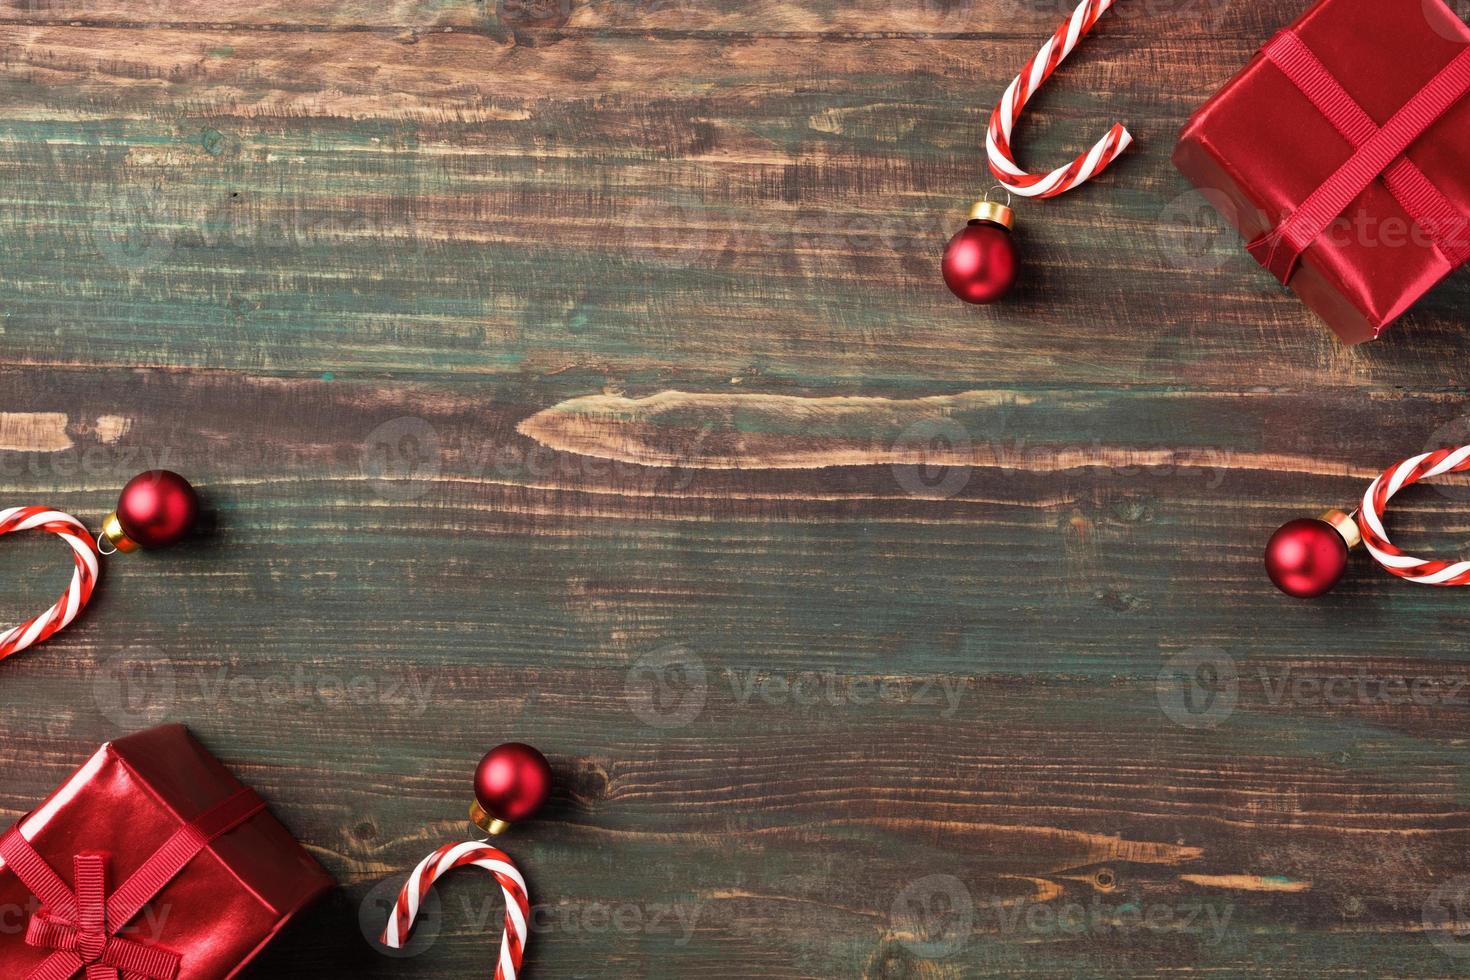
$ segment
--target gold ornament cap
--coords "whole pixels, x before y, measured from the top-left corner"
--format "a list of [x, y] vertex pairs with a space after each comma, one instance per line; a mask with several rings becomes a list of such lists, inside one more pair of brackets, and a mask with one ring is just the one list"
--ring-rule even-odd
[[1343, 538], [1349, 550], [1358, 546], [1361, 542], [1361, 532], [1355, 519], [1339, 509], [1330, 509], [1320, 515], [1319, 519], [1331, 525]]
[[511, 826], [510, 822], [493, 817], [475, 801], [469, 809], [469, 818], [474, 825], [489, 836], [496, 836], [502, 833]]
[[127, 536], [121, 525], [116, 512], [108, 514], [102, 523], [102, 534], [114, 547], [117, 551], [127, 553], [139, 550], [139, 545]]
[[996, 201], [983, 200], [973, 203], [969, 210], [969, 221], [985, 221], [998, 224], [1009, 230], [1014, 229], [1014, 211], [1009, 207]]

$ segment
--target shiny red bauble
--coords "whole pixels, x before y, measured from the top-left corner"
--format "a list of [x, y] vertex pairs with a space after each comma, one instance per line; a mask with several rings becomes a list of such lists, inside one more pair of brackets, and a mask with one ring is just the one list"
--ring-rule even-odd
[[1325, 520], [1302, 518], [1285, 523], [1272, 536], [1267, 544], [1264, 557], [1267, 572], [1273, 583], [1283, 592], [1294, 597], [1307, 598], [1319, 596], [1330, 590], [1342, 576], [1348, 562], [1348, 547], [1341, 533]]
[[[120, 550], [163, 548], [176, 543], [191, 532], [198, 518], [199, 506], [197, 494], [188, 481], [178, 474], [167, 470], [152, 470], [140, 474], [129, 481], [122, 490], [116, 510], [104, 523], [104, 532]], [[118, 529], [123, 537], [113, 536]]]
[[967, 226], [955, 235], [946, 246], [941, 265], [945, 283], [958, 298], [973, 304], [991, 303], [1003, 297], [1014, 285], [1018, 269], [1018, 257], [1010, 229], [1013, 221], [1010, 209], [988, 202], [981, 202], [972, 209], [972, 217]]
[[551, 767], [543, 754], [533, 747], [523, 743], [513, 742], [499, 745], [484, 756], [476, 770], [474, 778], [474, 794], [481, 808], [495, 820], [510, 823], [528, 818], [543, 806], [550, 794], [552, 779]]

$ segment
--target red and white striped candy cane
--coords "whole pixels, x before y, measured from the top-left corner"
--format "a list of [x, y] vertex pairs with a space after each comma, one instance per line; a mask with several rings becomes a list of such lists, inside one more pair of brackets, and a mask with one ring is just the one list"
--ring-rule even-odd
[[82, 523], [67, 514], [39, 506], [25, 506], [0, 510], [0, 535], [16, 531], [37, 529], [57, 534], [73, 549], [75, 570], [68, 588], [51, 608], [37, 617], [7, 630], [0, 637], [0, 660], [46, 639], [71, 622], [91, 598], [99, 573], [98, 561], [91, 535]]
[[441, 847], [427, 857], [414, 869], [399, 895], [381, 939], [384, 945], [394, 949], [401, 948], [406, 941], [424, 897], [437, 879], [453, 869], [467, 865], [476, 865], [492, 872], [500, 885], [507, 901], [500, 955], [494, 980], [515, 980], [523, 959], [528, 939], [529, 899], [525, 881], [508, 855], [484, 842], [469, 841]]
[[1110, 131], [1089, 150], [1067, 165], [1046, 174], [1032, 174], [1020, 168], [1011, 149], [1013, 129], [1027, 102], [1116, 0], [1082, 0], [1068, 20], [1063, 22], [1012, 82], [993, 111], [987, 131], [986, 143], [990, 169], [995, 178], [1010, 192], [1020, 196], [1046, 198], [1057, 196], [1096, 176], [1132, 143], [1132, 136], [1121, 123], [1114, 123]]
[[1393, 574], [1410, 581], [1430, 585], [1453, 586], [1470, 585], [1470, 561], [1449, 562], [1435, 559], [1424, 559], [1406, 555], [1388, 540], [1382, 520], [1388, 500], [1401, 489], [1422, 479], [1470, 469], [1470, 445], [1454, 449], [1445, 448], [1404, 460], [1390, 467], [1370, 485], [1364, 495], [1357, 519], [1364, 544], [1374, 559]]

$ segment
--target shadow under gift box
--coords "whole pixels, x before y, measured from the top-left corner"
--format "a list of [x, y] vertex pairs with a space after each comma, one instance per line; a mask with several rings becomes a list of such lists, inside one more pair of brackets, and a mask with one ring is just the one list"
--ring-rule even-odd
[[1246, 239], [1257, 258], [1295, 291], [1345, 342], [1371, 340], [1470, 255], [1470, 98], [1460, 97], [1354, 199], [1325, 232], [1312, 239], [1296, 264], [1267, 265], [1264, 244], [1268, 236], [1344, 166], [1362, 145], [1468, 50], [1470, 28], [1440, 0], [1322, 0], [1270, 44], [1189, 119], [1173, 155], [1175, 165]]
[[[214, 980], [236, 976], [289, 922], [335, 883], [250, 791], [180, 725], [165, 725], [107, 743], [39, 807], [13, 825], [0, 849], [11, 861], [0, 861], [0, 978], [25, 979], [50, 959], [53, 972], [72, 961], [55, 959], [69, 941], [75, 958], [94, 957], [105, 936], [86, 911], [100, 903], [86, 900], [79, 855], [101, 854], [105, 878], [100, 894], [116, 904], [138, 869], [168, 867], [156, 857], [170, 848], [183, 862], [180, 870], [163, 881], [140, 874], [134, 895], [152, 894], [143, 909], [123, 922], [105, 923], [114, 945], [110, 956], [175, 957], [178, 980]], [[47, 870], [34, 866], [36, 857], [82, 902], [73, 914], [42, 903], [28, 883], [43, 879]], [[30, 847], [8, 838], [17, 831]]]

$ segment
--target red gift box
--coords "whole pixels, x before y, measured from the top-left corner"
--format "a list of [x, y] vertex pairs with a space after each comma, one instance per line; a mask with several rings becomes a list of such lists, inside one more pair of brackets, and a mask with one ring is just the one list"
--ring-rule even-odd
[[1323, 0], [1268, 45], [1188, 121], [1174, 155], [1174, 163], [1245, 237], [1251, 253], [1350, 344], [1371, 339], [1470, 256], [1470, 88], [1470, 28], [1440, 0]]
[[107, 743], [39, 807], [0, 836], [0, 978], [55, 980], [85, 973], [89, 980], [213, 980], [235, 976], [296, 915], [335, 883], [265, 808], [259, 797], [231, 774], [180, 725], [166, 725]]

